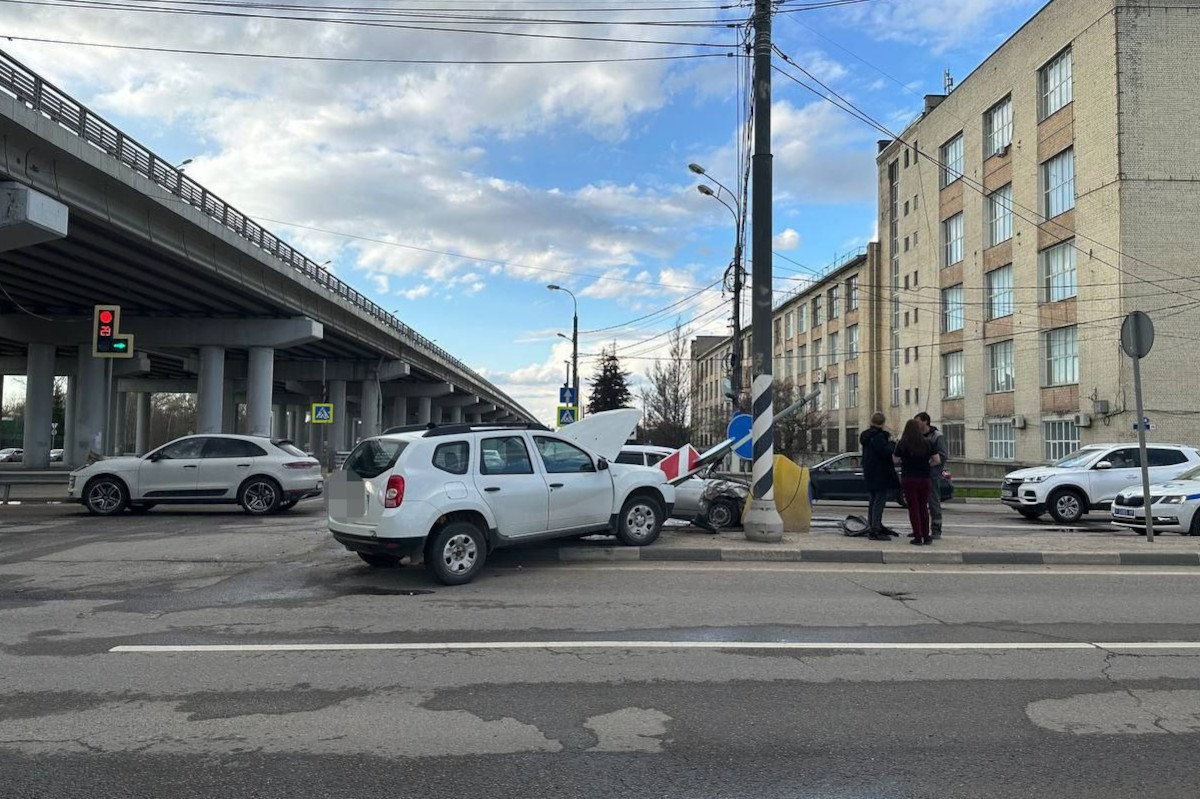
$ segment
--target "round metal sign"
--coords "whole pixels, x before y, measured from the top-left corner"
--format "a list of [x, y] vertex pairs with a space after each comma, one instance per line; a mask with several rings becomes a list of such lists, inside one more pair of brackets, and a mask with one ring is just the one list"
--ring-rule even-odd
[[1140, 311], [1134, 311], [1127, 315], [1122, 325], [1121, 334], [1121, 346], [1125, 353], [1132, 358], [1139, 359], [1144, 358], [1151, 350], [1154, 342], [1155, 334], [1153, 322], [1148, 315]]

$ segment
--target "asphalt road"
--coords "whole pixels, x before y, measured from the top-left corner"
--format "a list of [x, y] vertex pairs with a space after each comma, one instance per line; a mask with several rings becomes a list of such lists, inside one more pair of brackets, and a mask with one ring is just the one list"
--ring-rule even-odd
[[[519, 554], [500, 558], [477, 583], [453, 589], [432, 584], [419, 568], [374, 572], [326, 539], [317, 502], [257, 523], [234, 511], [165, 512], [98, 522], [65, 507], [0, 508], [0, 769], [4, 797], [660, 797], [1194, 797], [1200, 789], [1200, 648], [1154, 649], [1142, 642], [1200, 642], [1200, 570], [836, 567], [795, 564], [671, 564], [521, 565]], [[116, 647], [183, 647], [182, 651], [111, 651]], [[236, 651], [196, 651], [203, 645], [242, 648]]]

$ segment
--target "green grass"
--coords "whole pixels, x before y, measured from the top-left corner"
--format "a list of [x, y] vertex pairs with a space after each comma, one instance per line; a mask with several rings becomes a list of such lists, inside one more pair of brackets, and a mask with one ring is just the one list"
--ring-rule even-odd
[[1000, 491], [998, 488], [994, 489], [984, 488], [956, 488], [954, 493], [956, 498], [969, 498], [1000, 499]]

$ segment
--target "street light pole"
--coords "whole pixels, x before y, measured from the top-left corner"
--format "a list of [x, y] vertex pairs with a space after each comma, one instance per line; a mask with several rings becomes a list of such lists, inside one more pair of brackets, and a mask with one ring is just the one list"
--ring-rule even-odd
[[577, 299], [571, 291], [555, 284], [551, 284], [546, 287], [553, 291], [563, 291], [569, 294], [573, 301], [573, 306], [572, 353], [573, 388], [577, 419], [581, 419], [583, 415], [581, 398], [579, 390], [578, 357], [578, 306]]
[[744, 535], [751, 541], [774, 542], [782, 540], [783, 522], [775, 506], [773, 487], [773, 393], [771, 321], [773, 292], [772, 255], [772, 223], [771, 84], [771, 28], [772, 0], [755, 0], [753, 83], [755, 95], [754, 145], [752, 161], [753, 199], [752, 235], [752, 277], [753, 285], [752, 330], [753, 359], [752, 408], [753, 421], [752, 500], [744, 519]]
[[[696, 187], [700, 193], [715, 199], [727, 208], [734, 217], [735, 227], [735, 246], [733, 262], [725, 273], [725, 285], [729, 286], [732, 271], [733, 314], [732, 312], [732, 342], [730, 366], [730, 389], [736, 411], [741, 393], [742, 354], [740, 317], [741, 313], [741, 296], [743, 284], [742, 252], [743, 232], [742, 218], [740, 212], [721, 198], [719, 192], [714, 192], [708, 185], [702, 184]], [[727, 192], [737, 203], [737, 198], [721, 183], [709, 175], [699, 164], [688, 164], [691, 171], [705, 176]]]

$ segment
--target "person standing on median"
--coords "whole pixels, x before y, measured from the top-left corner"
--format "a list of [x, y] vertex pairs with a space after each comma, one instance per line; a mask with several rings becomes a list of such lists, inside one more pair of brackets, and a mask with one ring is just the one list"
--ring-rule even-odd
[[948, 457], [948, 449], [945, 435], [936, 427], [931, 424], [931, 416], [926, 412], [920, 412], [914, 417], [920, 426], [922, 434], [934, 449], [934, 459], [931, 463], [931, 491], [929, 505], [930, 526], [932, 538], [940, 538], [942, 533], [943, 519], [941, 500], [942, 479], [941, 474], [945, 467]]
[[935, 459], [933, 447], [921, 432], [921, 424], [915, 419], [910, 419], [906, 424], [902, 435], [895, 449], [895, 461], [901, 465], [901, 485], [908, 507], [908, 513], [913, 532], [912, 545], [931, 545], [929, 496], [932, 488], [931, 472], [933, 468], [931, 462]]
[[883, 516], [888, 496], [900, 486], [893, 463], [895, 445], [889, 432], [884, 427], [887, 419], [883, 413], [875, 412], [871, 418], [871, 426], [860, 435], [861, 460], [864, 480], [869, 493], [868, 522], [868, 538], [872, 540], [891, 540], [883, 524]]

